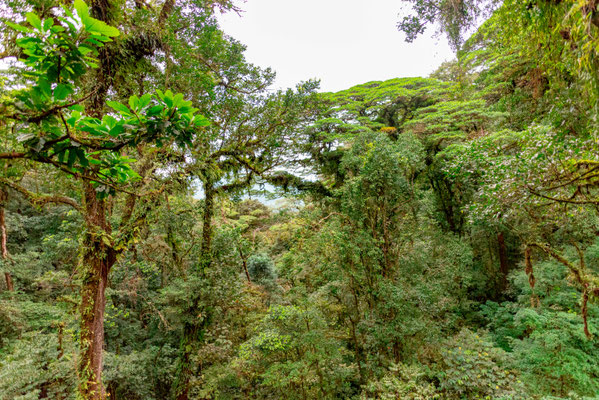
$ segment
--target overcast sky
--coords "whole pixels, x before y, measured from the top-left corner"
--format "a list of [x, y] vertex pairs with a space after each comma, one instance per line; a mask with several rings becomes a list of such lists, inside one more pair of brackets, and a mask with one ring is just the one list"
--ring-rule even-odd
[[360, 83], [398, 77], [427, 76], [443, 62], [454, 57], [444, 38], [434, 38], [429, 34], [410, 44], [405, 42], [403, 34], [397, 31], [396, 25], [400, 18], [402, 7], [401, 0], [248, 0], [237, 4], [245, 11], [240, 16], [235, 13], [228, 13], [219, 17], [220, 24], [225, 32], [247, 46], [246, 58], [251, 62], [262, 67], [272, 67], [277, 73], [276, 86], [284, 88], [293, 86], [298, 82], [312, 78], [321, 79], [321, 91], [338, 91]]

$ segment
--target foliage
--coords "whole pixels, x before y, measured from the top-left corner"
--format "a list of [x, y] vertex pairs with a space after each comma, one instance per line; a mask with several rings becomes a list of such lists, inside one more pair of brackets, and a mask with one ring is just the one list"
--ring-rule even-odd
[[508, 369], [507, 359], [508, 355], [502, 350], [497, 348], [485, 338], [466, 330], [462, 330], [459, 334], [452, 338], [443, 352], [443, 359], [444, 367], [440, 377], [440, 389], [450, 398], [479, 398], [524, 399], [526, 395], [521, 386], [515, 371]]
[[458, 55], [427, 78], [401, 78], [364, 83], [335, 93], [317, 93], [318, 82], [306, 81], [289, 90], [270, 90], [275, 72], [248, 63], [243, 46], [219, 28], [213, 9], [236, 9], [229, 1], [95, 2], [89, 5], [77, 0], [70, 6], [53, 2], [8, 2], [3, 54], [20, 58], [4, 72], [1, 85], [0, 204], [0, 399], [306, 399], [592, 399], [599, 393], [597, 330], [599, 326], [599, 245], [597, 115], [597, 5], [595, 1], [407, 1], [414, 12], [398, 25], [412, 40], [432, 23], [448, 36]]
[[390, 400], [399, 398], [409, 400], [439, 399], [440, 395], [436, 389], [426, 378], [426, 372], [421, 370], [416, 366], [409, 366], [402, 364], [390, 366], [388, 373], [379, 380], [369, 382], [362, 394], [360, 399], [375, 399]]
[[274, 264], [268, 255], [262, 253], [253, 255], [249, 258], [247, 262], [248, 266], [248, 271], [252, 280], [258, 283], [266, 283], [273, 282], [276, 278], [276, 273], [275, 269]]

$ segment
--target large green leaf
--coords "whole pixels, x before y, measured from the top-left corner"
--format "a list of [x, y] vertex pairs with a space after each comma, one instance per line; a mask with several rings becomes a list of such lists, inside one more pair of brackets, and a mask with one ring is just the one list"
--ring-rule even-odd
[[87, 17], [89, 16], [89, 8], [86, 3], [82, 0], [74, 0], [74, 7], [77, 12], [77, 13], [80, 18]]
[[40, 78], [38, 81], [38, 86], [42, 94], [46, 97], [50, 97], [52, 93], [52, 90], [50, 84], [46, 78]]
[[102, 21], [89, 17], [82, 17], [82, 21], [86, 30], [91, 33], [97, 33], [97, 34], [109, 37], [114, 37], [119, 36], [120, 33], [118, 29], [107, 24]]
[[85, 151], [83, 149], [77, 148], [79, 149], [75, 149], [76, 153], [80, 163], [83, 167], [89, 167], [89, 162], [87, 158], [86, 157]]
[[114, 37], [119, 36], [120, 33], [118, 29], [109, 25], [102, 21], [98, 20], [94, 18], [89, 15], [89, 8], [87, 4], [82, 0], [74, 0], [74, 7], [83, 24], [84, 27], [87, 32], [94, 33], [105, 36], [110, 37]]
[[40, 30], [42, 29], [42, 23], [40, 18], [34, 13], [30, 12], [26, 14], [26, 18], [27, 20], [35, 29]]
[[66, 99], [69, 94], [72, 93], [72, 88], [68, 85], [61, 83], [59, 84], [58, 84], [54, 90], [54, 98], [59, 101]]
[[53, 20], [50, 18], [43, 20], [43, 29], [45, 32], [49, 30], [50, 30], [53, 25]]
[[132, 95], [129, 99], [128, 103], [132, 110], [137, 110], [140, 108], [139, 105], [139, 100], [138, 96], [134, 95]]
[[164, 108], [164, 106], [160, 105], [156, 105], [152, 107], [147, 111], [147, 115], [148, 117], [157, 115], [161, 113]]
[[131, 111], [124, 104], [114, 101], [106, 101], [107, 105], [119, 112], [128, 116], [131, 115]]
[[138, 104], [140, 109], [142, 109], [147, 106], [150, 102], [152, 98], [152, 95], [150, 94], [145, 94], [139, 98], [139, 102]]
[[17, 31], [25, 33], [30, 33], [34, 32], [30, 29], [21, 25], [10, 22], [7, 21], [6, 24], [7, 25], [13, 29], [17, 30]]

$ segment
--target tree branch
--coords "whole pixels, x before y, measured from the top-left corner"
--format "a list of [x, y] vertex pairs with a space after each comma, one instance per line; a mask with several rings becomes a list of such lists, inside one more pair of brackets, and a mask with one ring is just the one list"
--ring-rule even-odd
[[54, 195], [41, 194], [30, 191], [18, 184], [5, 178], [0, 177], [0, 183], [22, 194], [32, 205], [40, 207], [50, 203], [68, 205], [80, 212], [83, 212], [82, 206], [75, 200], [66, 196]]
[[0, 153], [0, 159], [12, 159], [25, 158], [26, 154], [27, 153], [21, 152], [6, 152], [4, 153]]
[[595, 297], [599, 297], [599, 287], [595, 286], [592, 279], [589, 279], [585, 274], [584, 267], [585, 269], [584, 256], [582, 251], [578, 246], [574, 244], [580, 259], [580, 266], [578, 267], [552, 248], [547, 245], [538, 243], [531, 243], [527, 245], [526, 254], [527, 274], [530, 267], [532, 273], [532, 264], [530, 260], [530, 251], [533, 247], [539, 249], [567, 267], [574, 277], [576, 282], [582, 287], [583, 296], [581, 306], [581, 314], [583, 318], [585, 335], [589, 338], [592, 336], [588, 328], [587, 311], [588, 313], [587, 305], [589, 298], [589, 294], [591, 294]]

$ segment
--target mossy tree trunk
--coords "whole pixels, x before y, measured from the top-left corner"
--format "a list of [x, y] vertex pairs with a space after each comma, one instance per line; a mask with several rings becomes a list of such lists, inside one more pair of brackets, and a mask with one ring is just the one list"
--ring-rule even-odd
[[[0, 190], [0, 242], [1, 256], [3, 261], [6, 262], [9, 256], [7, 246], [7, 232], [5, 218], [5, 205], [8, 198], [8, 193], [3, 186]], [[14, 291], [14, 286], [12, 276], [8, 270], [4, 272], [5, 277], [6, 285], [8, 291]]]
[[95, 190], [90, 183], [84, 182], [86, 231], [83, 243], [83, 248], [80, 268], [82, 277], [80, 316], [80, 358], [78, 367], [79, 381], [79, 393], [82, 398], [88, 400], [102, 400], [106, 399], [105, 389], [102, 384], [101, 378], [103, 363], [104, 324], [104, 314], [106, 302], [105, 291], [107, 286], [109, 271], [116, 261], [116, 252], [110, 244], [110, 236], [111, 230], [106, 217], [106, 204], [105, 200], [97, 198]]

